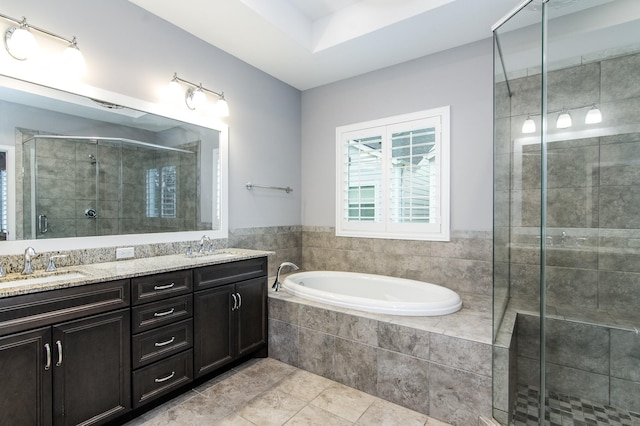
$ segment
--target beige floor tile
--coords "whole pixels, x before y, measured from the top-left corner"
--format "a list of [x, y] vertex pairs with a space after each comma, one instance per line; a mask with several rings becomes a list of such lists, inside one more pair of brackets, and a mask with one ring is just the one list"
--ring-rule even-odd
[[255, 362], [242, 364], [237, 370], [242, 373], [257, 380], [260, 380], [270, 384], [273, 384], [292, 374], [298, 370], [297, 368], [272, 358], [260, 358]]
[[298, 398], [308, 402], [312, 401], [315, 398], [323, 391], [335, 383], [335, 382], [318, 375], [302, 370], [297, 370], [288, 377], [284, 379], [277, 385], [277, 389], [292, 395]]
[[238, 413], [234, 413], [226, 417], [215, 423], [215, 426], [255, 426], [255, 424], [241, 417]]
[[450, 424], [436, 419], [430, 418], [427, 421], [426, 426], [451, 426]]
[[366, 411], [376, 398], [372, 396], [341, 384], [335, 383], [326, 389], [310, 403], [320, 408], [324, 409], [345, 419], [354, 422]]
[[253, 399], [244, 407], [238, 411], [238, 414], [244, 418], [260, 426], [281, 426], [302, 409], [307, 403], [279, 390], [271, 390], [260, 395]]
[[241, 407], [253, 398], [270, 389], [272, 385], [262, 380], [251, 377], [239, 372], [223, 381], [218, 383], [202, 392], [202, 395], [207, 398], [223, 402], [233, 407]]
[[208, 399], [201, 395], [199, 395], [175, 406], [144, 423], [144, 426], [161, 426], [170, 425], [172, 426], [218, 424], [216, 423], [233, 412], [233, 408], [218, 401]]
[[353, 423], [318, 407], [311, 405], [307, 405], [284, 425], [287, 426], [351, 426]]
[[427, 416], [409, 409], [377, 398], [359, 419], [355, 423], [355, 425], [370, 426], [392, 426], [396, 425], [409, 426], [423, 426], [427, 421]]

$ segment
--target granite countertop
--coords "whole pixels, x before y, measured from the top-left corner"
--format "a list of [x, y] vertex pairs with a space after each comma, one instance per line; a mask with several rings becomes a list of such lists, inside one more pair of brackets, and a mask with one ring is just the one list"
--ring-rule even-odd
[[196, 254], [189, 256], [181, 254], [152, 257], [58, 268], [55, 272], [35, 271], [33, 275], [24, 276], [18, 273], [8, 275], [0, 279], [0, 298], [78, 286], [173, 271], [236, 261], [273, 255], [273, 252], [256, 250], [228, 248], [220, 250], [210, 254]]

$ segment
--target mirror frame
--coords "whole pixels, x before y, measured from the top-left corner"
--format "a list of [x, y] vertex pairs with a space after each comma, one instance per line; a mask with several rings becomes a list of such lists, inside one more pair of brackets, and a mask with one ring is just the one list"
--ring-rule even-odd
[[[10, 73], [0, 73], [0, 86], [9, 87], [40, 94], [46, 93], [49, 97], [61, 98], [72, 96], [95, 99], [179, 121], [219, 131], [220, 167], [220, 229], [214, 230], [112, 235], [48, 239], [10, 240], [0, 242], [0, 255], [22, 254], [29, 245], [40, 252], [129, 246], [199, 240], [204, 234], [213, 239], [228, 239], [228, 142], [229, 132], [227, 124], [216, 118], [207, 117], [190, 110], [184, 111], [170, 105], [150, 102], [76, 82], [58, 82], [32, 78], [28, 80]], [[12, 176], [13, 187], [10, 180], [10, 191], [15, 191], [15, 156], [14, 161], [7, 164], [8, 174]], [[15, 209], [15, 192], [14, 193], [13, 208]], [[15, 211], [12, 217], [15, 223]]]

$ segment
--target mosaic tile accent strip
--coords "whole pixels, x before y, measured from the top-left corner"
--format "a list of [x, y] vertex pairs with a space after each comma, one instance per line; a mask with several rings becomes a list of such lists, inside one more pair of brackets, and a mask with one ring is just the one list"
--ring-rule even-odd
[[[546, 401], [548, 407], [544, 425], [555, 426], [566, 426], [570, 425], [583, 426], [602, 426], [606, 425], [613, 426], [640, 426], [640, 414], [615, 408], [604, 404], [596, 403], [576, 397], [550, 391]], [[540, 426], [539, 417], [539, 390], [532, 386], [519, 386], [511, 426]]]

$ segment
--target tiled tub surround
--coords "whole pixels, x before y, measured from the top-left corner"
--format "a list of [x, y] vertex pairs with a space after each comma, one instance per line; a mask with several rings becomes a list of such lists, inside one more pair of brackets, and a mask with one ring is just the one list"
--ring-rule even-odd
[[240, 228], [229, 230], [229, 246], [234, 247], [269, 251], [274, 253], [269, 260], [269, 276], [275, 276], [278, 266], [283, 262], [288, 261], [296, 264], [302, 266], [302, 226], [276, 226], [272, 227]]
[[330, 270], [369, 273], [417, 280], [434, 283], [461, 293], [468, 293], [488, 296], [492, 295], [492, 231], [452, 231], [451, 242], [440, 242], [342, 237], [335, 236], [335, 229], [331, 227], [318, 227], [304, 226], [302, 232], [302, 266], [306, 270]]
[[476, 425], [480, 416], [491, 417], [491, 325], [490, 296], [462, 293], [463, 309], [456, 314], [434, 317], [403, 317], [369, 313], [332, 307], [295, 297], [283, 291], [269, 291], [269, 339], [270, 357], [455, 425]]

